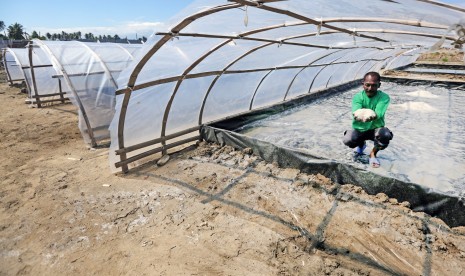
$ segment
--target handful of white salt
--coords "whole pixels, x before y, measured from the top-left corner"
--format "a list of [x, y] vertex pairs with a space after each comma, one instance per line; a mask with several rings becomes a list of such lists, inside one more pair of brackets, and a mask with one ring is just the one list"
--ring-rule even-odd
[[373, 110], [364, 108], [356, 110], [353, 114], [355, 120], [363, 122], [367, 122], [371, 121], [376, 118], [376, 114]]

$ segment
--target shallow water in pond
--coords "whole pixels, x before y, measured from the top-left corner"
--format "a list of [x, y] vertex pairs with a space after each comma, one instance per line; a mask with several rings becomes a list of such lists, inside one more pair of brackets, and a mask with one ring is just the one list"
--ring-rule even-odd
[[[342, 143], [343, 132], [351, 127], [351, 100], [353, 95], [359, 91], [361, 87], [320, 99], [304, 106], [300, 106], [241, 127], [237, 132], [279, 145], [300, 149], [315, 155], [348, 163], [379, 174], [422, 185], [452, 195], [465, 195], [465, 92], [460, 90], [452, 90], [440, 87], [422, 86], [408, 86], [392, 83], [383, 83], [381, 89], [391, 96], [391, 103], [386, 114], [386, 125], [395, 135], [388, 148], [378, 153], [381, 168], [372, 168], [365, 164], [353, 160], [353, 151]], [[369, 153], [374, 144], [369, 140], [365, 153]]]

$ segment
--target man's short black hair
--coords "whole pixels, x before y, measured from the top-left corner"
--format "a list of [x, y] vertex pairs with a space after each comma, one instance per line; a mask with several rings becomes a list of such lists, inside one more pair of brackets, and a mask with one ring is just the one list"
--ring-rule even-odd
[[377, 72], [372, 71], [367, 73], [364, 76], [363, 81], [366, 81], [364, 80], [368, 77], [366, 76], [376, 77], [379, 83], [380, 81], [381, 83], [381, 77], [379, 73]]

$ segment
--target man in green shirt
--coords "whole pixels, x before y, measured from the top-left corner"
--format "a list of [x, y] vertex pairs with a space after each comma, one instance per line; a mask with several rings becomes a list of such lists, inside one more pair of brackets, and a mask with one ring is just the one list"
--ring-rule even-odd
[[370, 109], [375, 113], [367, 118], [361, 118], [357, 116], [353, 116], [352, 129], [345, 132], [344, 133], [343, 143], [351, 148], [356, 148], [355, 153], [358, 155], [362, 155], [363, 151], [366, 147], [366, 140], [370, 140], [374, 141], [374, 146], [370, 153], [370, 157], [369, 162], [372, 167], [379, 167], [380, 163], [376, 156], [379, 150], [383, 150], [388, 146], [389, 142], [393, 137], [392, 131], [385, 127], [385, 123], [384, 116], [390, 102], [390, 98], [389, 95], [378, 89], [380, 86], [381, 76], [376, 72], [369, 72], [365, 74], [363, 84], [363, 90], [354, 95], [352, 102], [352, 114], [361, 109]]

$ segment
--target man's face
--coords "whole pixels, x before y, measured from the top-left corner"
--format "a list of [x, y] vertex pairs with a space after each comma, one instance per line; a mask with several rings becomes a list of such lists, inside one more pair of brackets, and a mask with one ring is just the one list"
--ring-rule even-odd
[[380, 84], [379, 80], [376, 77], [369, 75], [364, 79], [363, 86], [363, 87], [368, 97], [373, 97], [375, 94], [376, 96], [377, 89], [379, 88]]

